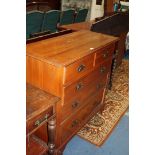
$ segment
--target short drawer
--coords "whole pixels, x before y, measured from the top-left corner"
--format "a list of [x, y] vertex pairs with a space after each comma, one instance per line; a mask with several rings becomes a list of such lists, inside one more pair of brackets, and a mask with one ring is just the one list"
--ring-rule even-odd
[[107, 72], [111, 72], [111, 71], [112, 57], [110, 57], [104, 61], [102, 63], [101, 62], [99, 66], [100, 70], [100, 74], [104, 74], [103, 75], [107, 73]]
[[104, 62], [104, 60], [106, 60], [108, 58], [112, 57], [114, 51], [115, 45], [113, 45], [115, 44], [111, 45], [97, 51], [96, 54], [95, 62], [95, 66], [100, 64]]
[[61, 136], [62, 134], [61, 140], [63, 144], [66, 140], [67, 140], [73, 136], [73, 134], [75, 134], [80, 127], [81, 129], [81, 127], [85, 122], [86, 121], [90, 118], [90, 116], [93, 111], [101, 102], [103, 94], [103, 91], [99, 91], [99, 92], [92, 96], [86, 101], [87, 103], [86, 105], [81, 108], [68, 119], [64, 122], [62, 123], [61, 128]]
[[65, 75], [64, 84], [68, 83], [72, 83], [70, 82], [75, 81], [85, 75], [92, 69], [93, 65], [94, 58], [94, 54], [92, 54], [90, 55], [85, 57], [74, 63], [70, 65], [65, 68]]
[[40, 114], [35, 117], [33, 117], [30, 121], [29, 119], [26, 123], [26, 134], [30, 134], [34, 132], [35, 130], [36, 129], [47, 121], [53, 114], [53, 108], [49, 108], [49, 109]]
[[69, 86], [64, 89], [64, 104], [62, 108], [62, 118], [61, 116], [62, 121], [64, 120], [71, 114], [77, 110], [83, 105], [85, 104], [85, 100], [92, 95], [98, 91], [102, 89], [103, 91], [106, 86], [106, 84], [107, 74], [104, 74], [100, 73], [100, 66], [98, 69], [94, 71], [84, 78], [73, 84]]

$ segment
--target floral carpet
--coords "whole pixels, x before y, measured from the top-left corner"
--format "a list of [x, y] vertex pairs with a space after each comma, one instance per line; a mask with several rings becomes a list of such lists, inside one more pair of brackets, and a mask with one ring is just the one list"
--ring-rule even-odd
[[127, 60], [123, 60], [122, 64], [116, 69], [115, 69], [113, 77], [113, 82], [112, 89], [107, 91], [105, 98], [104, 110], [100, 113], [98, 113], [81, 129], [78, 133], [79, 136], [84, 139], [97, 146], [101, 146], [105, 141], [118, 123], [121, 118], [127, 110], [129, 105], [128, 95], [129, 95], [128, 87], [129, 81], [128, 83], [129, 75], [129, 61]]

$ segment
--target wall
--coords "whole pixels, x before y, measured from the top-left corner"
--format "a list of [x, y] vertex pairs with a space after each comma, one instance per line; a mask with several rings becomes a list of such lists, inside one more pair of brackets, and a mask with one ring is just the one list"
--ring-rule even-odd
[[104, 13], [104, 0], [102, 0], [102, 5], [96, 5], [96, 0], [92, 0], [91, 12], [90, 16], [90, 20], [92, 20], [96, 18], [97, 17], [102, 17]]

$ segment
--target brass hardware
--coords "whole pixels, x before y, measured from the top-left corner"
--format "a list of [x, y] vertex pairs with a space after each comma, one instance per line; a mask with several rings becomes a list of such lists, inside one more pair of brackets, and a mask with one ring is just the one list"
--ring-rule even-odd
[[80, 90], [82, 87], [83, 89], [83, 87], [82, 83], [78, 83], [76, 86], [76, 90]]
[[119, 52], [119, 50], [116, 50], [115, 53], [117, 56]]
[[103, 65], [100, 69], [100, 73], [104, 73], [106, 70], [106, 69]]
[[35, 121], [34, 125], [37, 126], [38, 126], [45, 121], [47, 121], [47, 120], [49, 116], [49, 114], [46, 114], [44, 117], [36, 121]]
[[109, 52], [110, 51], [106, 51], [106, 52], [102, 54], [103, 58], [106, 58], [108, 56]]
[[79, 104], [80, 103], [76, 101], [72, 103], [72, 108], [76, 108]]
[[71, 125], [72, 128], [78, 125], [79, 123], [79, 121], [78, 120], [74, 120]]
[[85, 69], [85, 65], [81, 64], [77, 69], [78, 72], [80, 72], [84, 70]]

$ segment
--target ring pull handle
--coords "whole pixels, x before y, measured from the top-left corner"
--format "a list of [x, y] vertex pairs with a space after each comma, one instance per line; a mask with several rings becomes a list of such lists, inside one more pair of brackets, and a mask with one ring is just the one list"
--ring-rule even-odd
[[72, 103], [72, 107], [73, 109], [77, 107], [78, 107], [79, 103], [79, 102], [76, 101]]
[[71, 125], [72, 129], [73, 128], [79, 124], [79, 121], [78, 120], [74, 120]]
[[77, 91], [83, 88], [83, 84], [82, 83], [78, 83], [76, 86], [76, 89]]
[[109, 52], [110, 51], [107, 51], [102, 54], [103, 58], [106, 58], [108, 56]]
[[100, 73], [104, 73], [106, 71], [106, 67], [102, 66], [100, 69]]
[[85, 69], [85, 65], [81, 64], [77, 69], [78, 72], [80, 72], [84, 70]]
[[47, 120], [49, 116], [49, 114], [46, 114], [43, 118], [39, 119], [36, 121], [35, 121], [34, 125], [37, 126], [39, 126], [42, 122], [47, 121]]

